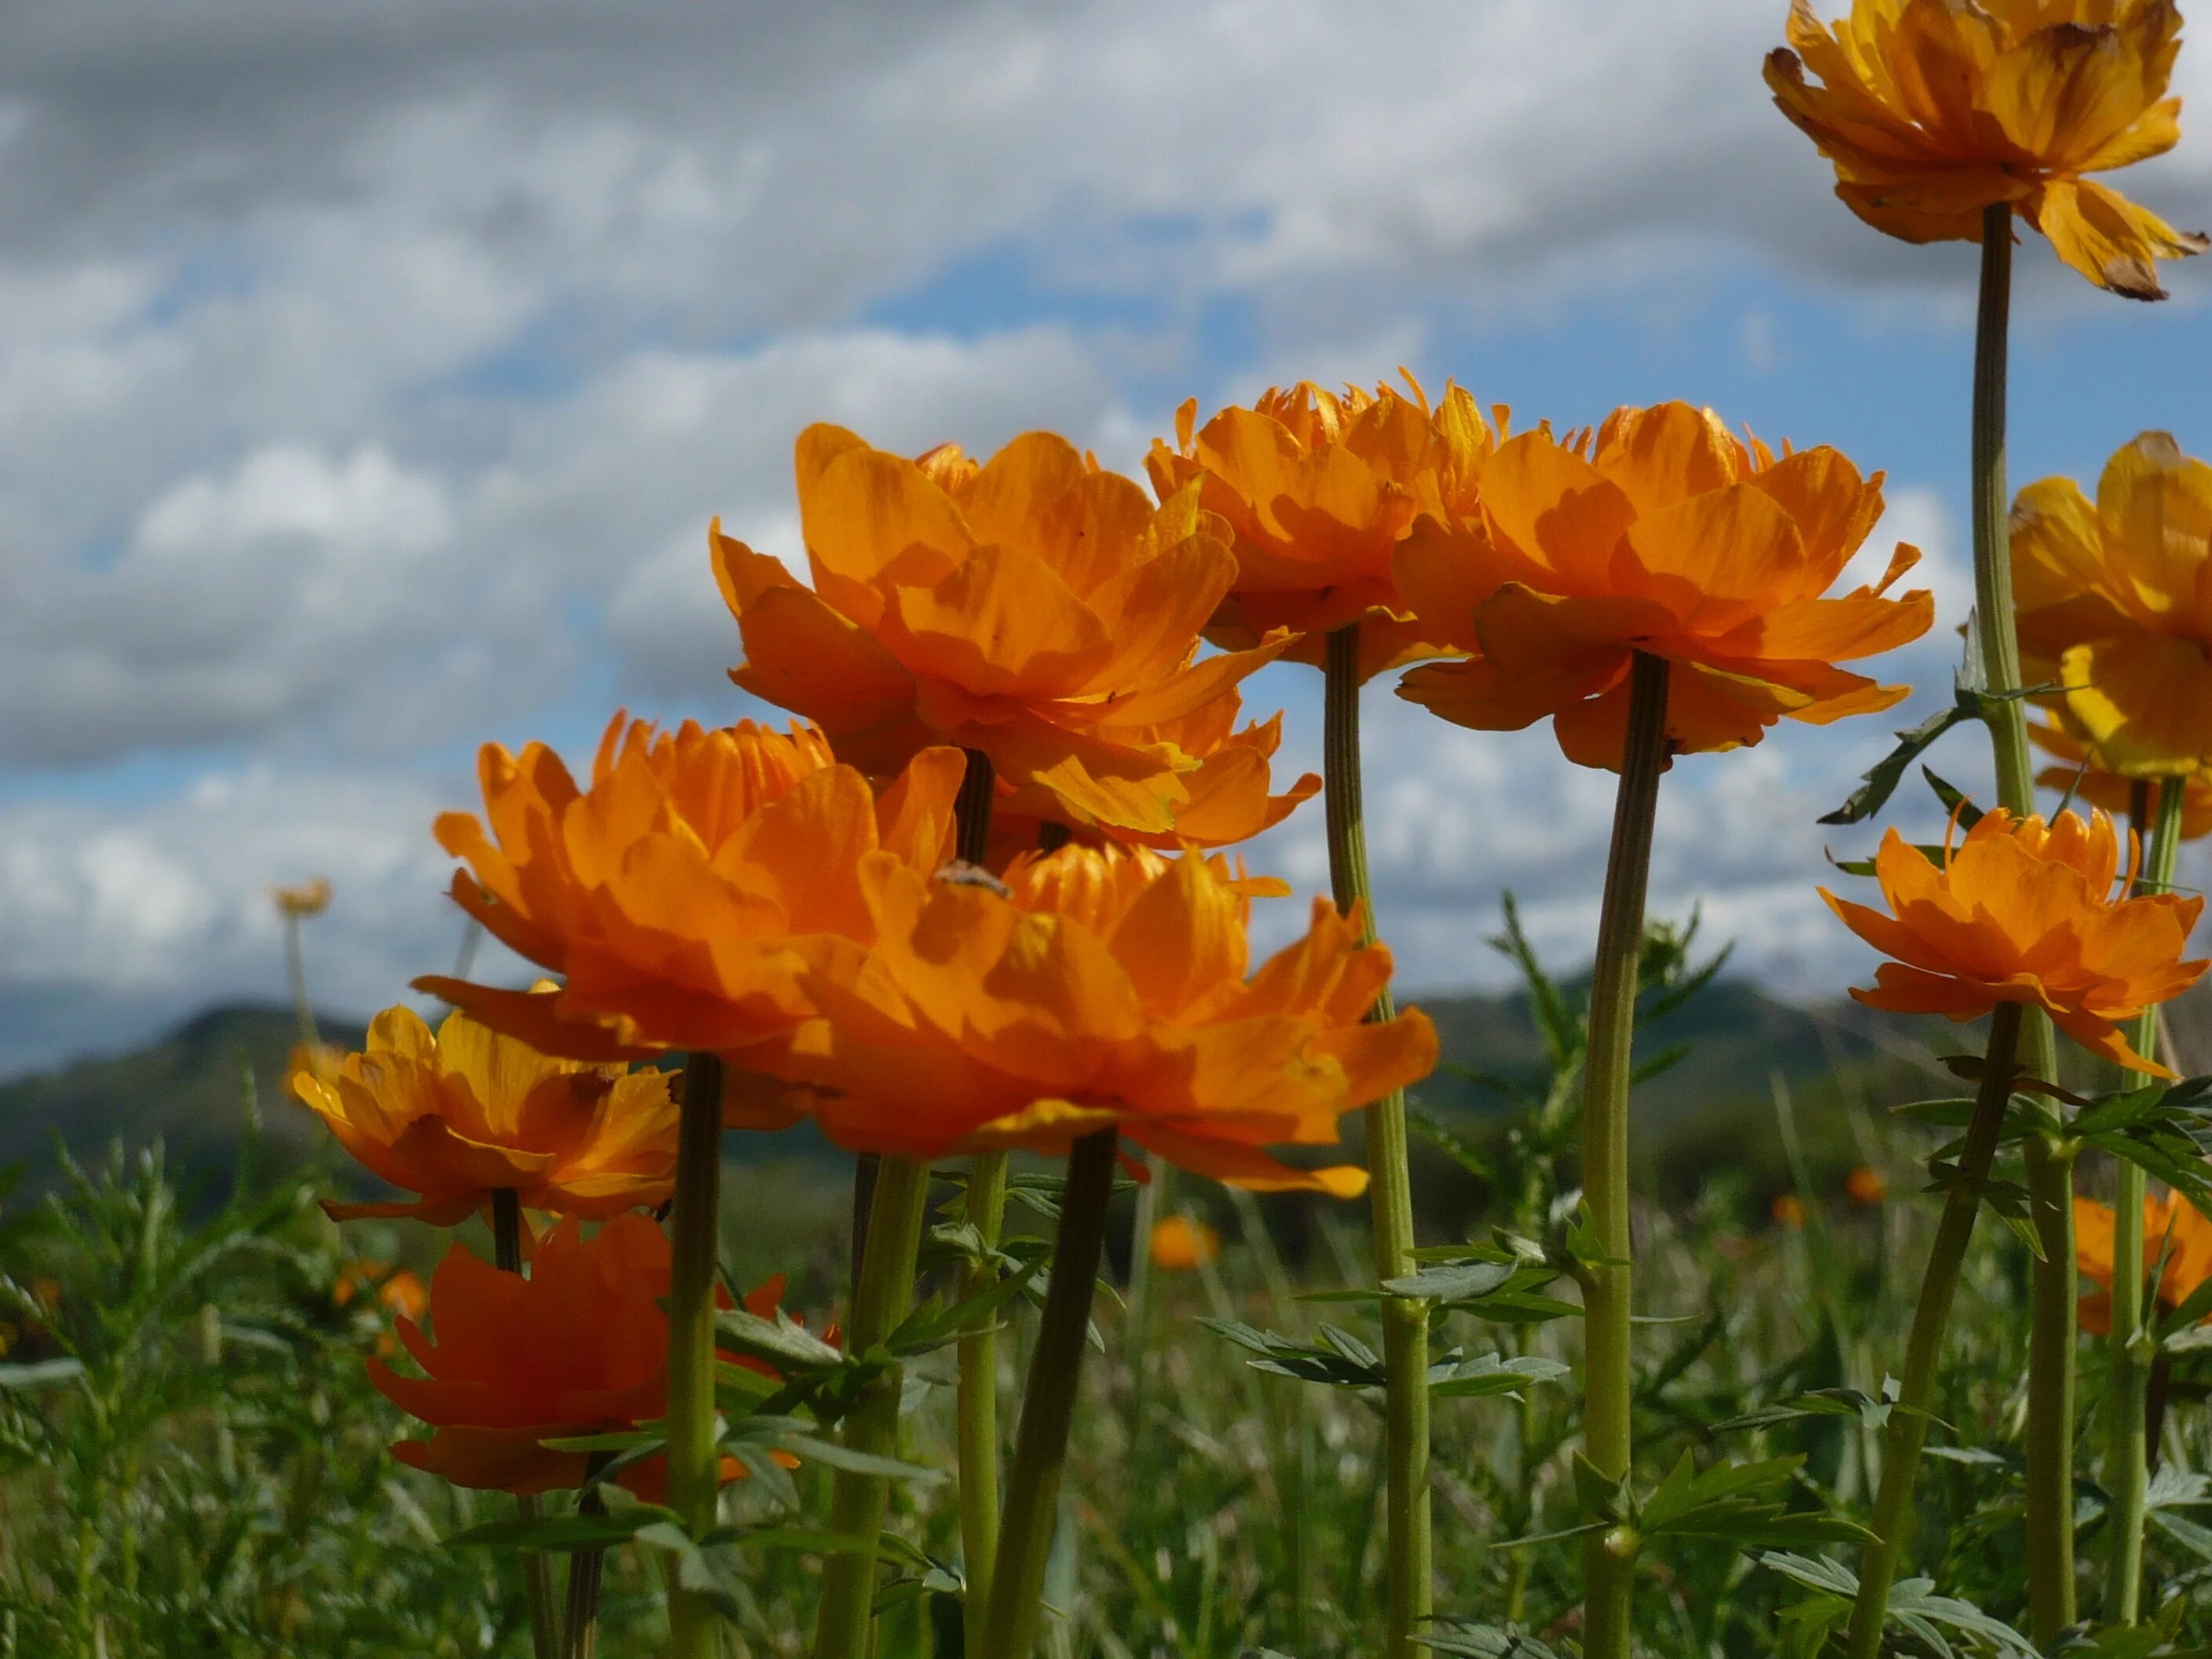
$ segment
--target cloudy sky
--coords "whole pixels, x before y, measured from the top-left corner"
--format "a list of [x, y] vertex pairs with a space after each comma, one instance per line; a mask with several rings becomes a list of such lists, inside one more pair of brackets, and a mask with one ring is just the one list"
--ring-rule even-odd
[[[1830, 197], [1826, 171], [1765, 100], [1758, 64], [1781, 33], [1782, 0], [1510, 0], [1357, 8], [1302, 0], [779, 7], [447, 0], [304, 6], [273, 0], [15, 0], [0, 11], [0, 1073], [128, 1042], [208, 1001], [282, 988], [268, 883], [327, 873], [338, 896], [309, 946], [319, 999], [366, 1012], [449, 960], [459, 938], [429, 819], [471, 799], [474, 746], [543, 737], [583, 750], [612, 708], [725, 720], [755, 712], [722, 678], [737, 642], [705, 563], [707, 519], [796, 560], [790, 440], [820, 418], [909, 452], [949, 438], [981, 451], [1048, 425], [1130, 468], [1186, 394], [1212, 405], [1296, 377], [1376, 380], [1400, 366], [1571, 426], [1622, 403], [1687, 398], [1772, 437], [1835, 443], [1891, 480], [1881, 550], [1901, 537], [1928, 550], [1944, 637], [1888, 665], [1940, 701], [1962, 617], [1971, 250], [1904, 248], [1862, 228]], [[1610, 781], [1559, 762], [1547, 735], [1462, 733], [1376, 691], [1369, 786], [1385, 922], [1418, 988], [1495, 977], [1480, 942], [1509, 884], [1563, 960], [1589, 949]], [[1678, 766], [1663, 798], [1654, 907], [1691, 904], [1777, 984], [1830, 993], [1860, 963], [1811, 895], [1824, 846], [1858, 850], [1867, 837], [1814, 826], [1900, 721], [1862, 720]], [[2083, 474], [2147, 426], [2212, 451], [2210, 270], [2175, 270], [2171, 304], [2139, 307], [2090, 292], [2037, 244], [2025, 249], [2014, 368], [2014, 477]], [[2212, 225], [2212, 132], [2199, 131], [2128, 185], [2186, 227]], [[1318, 757], [1316, 689], [1304, 671], [1269, 670], [1247, 702], [1288, 706], [1297, 758]], [[1310, 885], [1323, 872], [1317, 811], [1278, 832], [1261, 859]], [[2184, 53], [2179, 88], [2212, 120], [2212, 44]], [[1976, 745], [1963, 735], [1939, 763], [1966, 781]]]

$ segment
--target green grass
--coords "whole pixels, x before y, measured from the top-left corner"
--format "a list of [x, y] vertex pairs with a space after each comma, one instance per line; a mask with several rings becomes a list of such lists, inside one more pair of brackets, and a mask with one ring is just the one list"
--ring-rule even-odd
[[[445, 1241], [413, 1224], [333, 1229], [312, 1204], [331, 1179], [301, 1115], [240, 1144], [237, 1024], [89, 1074], [149, 1091], [229, 1072], [230, 1092], [143, 1107], [195, 1150], [190, 1178], [152, 1144], [44, 1170], [43, 1193], [1, 1203], [0, 1656], [523, 1655], [530, 1647], [512, 1558], [439, 1540], [512, 1510], [501, 1495], [457, 1492], [384, 1454], [408, 1427], [365, 1383], [362, 1358], [382, 1334], [375, 1314], [331, 1300], [346, 1255], [428, 1261]], [[1723, 1425], [1820, 1389], [1874, 1394], [1897, 1364], [1935, 1212], [1915, 1167], [1933, 1142], [1869, 1104], [1936, 1091], [1875, 1045], [1830, 1044], [1753, 992], [1720, 983], [1653, 1023], [1649, 1054], [1678, 1030], [1698, 1047], [1638, 1097], [1673, 1149], [1641, 1212], [1637, 1485], [1647, 1495], [1676, 1463], [1801, 1457], [1769, 1494], [1796, 1522], [1762, 1521], [1730, 1537], [1656, 1538], [1644, 1559], [1639, 1641], [1666, 1659], [1752, 1659], [1814, 1652], [1835, 1600], [1801, 1581], [1826, 1569], [1761, 1564], [1786, 1528], [1817, 1511], [1865, 1517], [1879, 1438], [1855, 1413]], [[1227, 1247], [1206, 1273], [1150, 1276], [1141, 1328], [1119, 1300], [1103, 1297], [1050, 1582], [1047, 1650], [1062, 1659], [1226, 1659], [1258, 1647], [1305, 1659], [1372, 1652], [1381, 1582], [1378, 1391], [1270, 1375], [1204, 1320], [1275, 1334], [1305, 1370], [1358, 1384], [1358, 1344], [1377, 1337], [1372, 1298], [1319, 1300], [1367, 1283], [1360, 1208], [1250, 1199], [1179, 1179], [1166, 1200], [1212, 1220]], [[1570, 1378], [1436, 1403], [1437, 1606], [1448, 1620], [1522, 1629], [1561, 1659], [1573, 1653], [1578, 1540], [1509, 1544], [1576, 1522], [1574, 1388]], [[1971, 1621], [2023, 1619], [2019, 1461], [2027, 1330], [2026, 1259], [2008, 1233], [1985, 1222], [1967, 1264], [1911, 1569], [1978, 1610], [1936, 1602], [1933, 1630], [1960, 1653], [2006, 1651]], [[1433, 1091], [1471, 1133], [1424, 1166], [1425, 1243], [1487, 1243], [1497, 1227], [1557, 1247], [1571, 1200], [1576, 1009], [1571, 988], [1549, 1018], [1526, 1000], [1444, 1005], [1456, 1041], [1509, 1075], [1510, 1100], [1455, 1078]], [[732, 1138], [725, 1255], [740, 1284], [784, 1270], [816, 1329], [842, 1296], [848, 1190], [832, 1157]], [[749, 1481], [727, 1499], [741, 1537], [715, 1553], [732, 1610], [731, 1654], [803, 1653], [820, 1562], [772, 1531], [820, 1524], [828, 1471], [810, 1466], [787, 1491]], [[2204, 1404], [2212, 1367], [2201, 1350], [2172, 1356], [2150, 1582], [2178, 1643], [2212, 1642], [2211, 1430]], [[908, 1547], [888, 1586], [879, 1659], [957, 1652], [957, 1521], [949, 1483], [899, 1486], [891, 1527]], [[659, 1651], [663, 1557], [632, 1546], [611, 1557], [602, 1654]], [[1576, 1358], [1577, 1322], [1441, 1314], [1437, 1346], [1515, 1361]], [[931, 1470], [952, 1467], [951, 1352], [918, 1359], [902, 1455]], [[1753, 1107], [1748, 1075], [1765, 1068], [1787, 1079], [1805, 1160], [1802, 1231], [1765, 1219], [1787, 1139], [1771, 1091]], [[2086, 1610], [2094, 1611], [2102, 1497], [2090, 1480], [2080, 1490]], [[1890, 1176], [1890, 1203], [1852, 1205], [1837, 1177], [1863, 1157]], [[1035, 1315], [1018, 1308], [1002, 1349], [1009, 1419]], [[2084, 1347], [2083, 1446], [2092, 1451], [2101, 1358]], [[1122, 1198], [1109, 1277], [1130, 1291], [1129, 1199]], [[1497, 1640], [1444, 1623], [1445, 1651], [1494, 1654]], [[1790, 1551], [1850, 1566], [1854, 1547], [1808, 1541]], [[1009, 1232], [1046, 1237], [1043, 1217], [1017, 1203]], [[946, 1286], [953, 1255], [940, 1248], [926, 1289]], [[1722, 1115], [1715, 1079], [1735, 1079], [1739, 1104]]]

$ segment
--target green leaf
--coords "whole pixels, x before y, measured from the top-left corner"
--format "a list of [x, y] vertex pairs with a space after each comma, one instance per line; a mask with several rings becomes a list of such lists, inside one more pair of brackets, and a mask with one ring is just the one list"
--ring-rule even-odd
[[628, 1541], [646, 1527], [663, 1522], [681, 1528], [681, 1518], [673, 1510], [642, 1503], [611, 1511], [534, 1517], [512, 1516], [465, 1529], [441, 1540], [448, 1547], [522, 1548], [543, 1552], [573, 1553], [601, 1549]]
[[1514, 1263], [1487, 1261], [1468, 1261], [1425, 1268], [1414, 1274], [1382, 1280], [1381, 1288], [1395, 1297], [1451, 1304], [1471, 1301], [1505, 1285], [1518, 1270]]
[[1789, 1400], [1759, 1408], [1714, 1425], [1713, 1432], [1717, 1433], [1765, 1428], [1816, 1417], [1856, 1417], [1869, 1431], [1885, 1426], [1895, 1406], [1899, 1387], [1893, 1379], [1885, 1382], [1882, 1396], [1878, 1398], [1853, 1389], [1841, 1387], [1813, 1390]]
[[846, 1363], [843, 1352], [779, 1311], [775, 1319], [762, 1317], [742, 1309], [720, 1310], [714, 1317], [717, 1346], [766, 1363], [781, 1372], [836, 1368]]
[[73, 1380], [82, 1376], [85, 1369], [82, 1361], [74, 1358], [58, 1358], [41, 1361], [0, 1364], [0, 1390], [25, 1390], [46, 1387]]
[[1424, 1630], [1415, 1632], [1411, 1638], [1415, 1644], [1460, 1659], [1559, 1659], [1553, 1650], [1514, 1626], [1501, 1626], [1453, 1619], [1436, 1619]]
[[1822, 824], [1845, 825], [1864, 822], [1881, 810], [1900, 781], [1906, 768], [1954, 726], [1980, 718], [1980, 709], [1962, 690], [1951, 705], [1931, 714], [1917, 726], [1895, 732], [1898, 745], [1863, 775], [1863, 781], [1841, 806], [1817, 820]]
[[1540, 1356], [1504, 1357], [1492, 1353], [1473, 1359], [1448, 1359], [1431, 1366], [1428, 1374], [1429, 1393], [1440, 1398], [1522, 1397], [1521, 1390], [1529, 1383], [1548, 1382], [1568, 1373], [1570, 1366]]

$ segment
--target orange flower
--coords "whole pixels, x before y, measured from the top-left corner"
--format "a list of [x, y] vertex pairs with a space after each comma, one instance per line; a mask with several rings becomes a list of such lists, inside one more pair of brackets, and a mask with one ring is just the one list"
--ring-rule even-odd
[[331, 886], [327, 878], [318, 877], [299, 884], [279, 884], [270, 888], [270, 896], [281, 915], [290, 919], [302, 919], [319, 915], [327, 908], [331, 897]]
[[1863, 1164], [1854, 1167], [1846, 1178], [1845, 1188], [1848, 1194], [1856, 1203], [1870, 1207], [1883, 1203], [1887, 1196], [1888, 1187], [1886, 1176], [1879, 1170], [1869, 1165]]
[[[1206, 635], [1223, 647], [1248, 647], [1284, 628], [1301, 636], [1287, 653], [1291, 659], [1321, 665], [1326, 634], [1354, 621], [1362, 623], [1362, 678], [1441, 651], [1421, 633], [1398, 595], [1392, 563], [1395, 547], [1422, 509], [1472, 511], [1484, 464], [1498, 440], [1467, 391], [1452, 386], [1434, 410], [1408, 374], [1411, 398], [1381, 385], [1372, 395], [1351, 386], [1340, 397], [1309, 382], [1267, 392], [1251, 409], [1227, 407], [1197, 428], [1195, 399], [1177, 410], [1176, 447], [1156, 440], [1146, 463], [1158, 495], [1167, 501], [1199, 482], [1202, 504], [1233, 526], [1237, 566], [1235, 585], [1214, 614]], [[1502, 434], [1507, 412], [1494, 410]]]
[[358, 1296], [373, 1290], [377, 1306], [395, 1315], [419, 1320], [428, 1308], [428, 1291], [420, 1278], [410, 1268], [393, 1269], [391, 1264], [363, 1259], [344, 1262], [332, 1287], [331, 1304], [341, 1309], [350, 1305]]
[[[420, 1195], [414, 1202], [325, 1203], [332, 1218], [410, 1216], [451, 1226], [488, 1203], [495, 1189], [513, 1188], [524, 1206], [598, 1218], [665, 1200], [672, 1187], [678, 1116], [664, 1073], [551, 1059], [459, 1012], [447, 1017], [435, 1036], [411, 1009], [397, 1006], [376, 1016], [364, 1051], [347, 1057], [333, 1083], [305, 1071], [295, 1074], [292, 1085], [356, 1159], [386, 1182]], [[553, 988], [544, 982], [534, 994], [550, 998]]]
[[[2212, 1222], [2177, 1194], [2170, 1192], [2162, 1196], [2144, 1198], [2144, 1253], [2142, 1269], [2146, 1274], [2165, 1256], [2157, 1296], [2167, 1309], [2177, 1308], [2212, 1276]], [[2076, 1196], [2074, 1201], [2077, 1268], [2101, 1289], [2081, 1298], [2078, 1313], [2081, 1328], [2094, 1335], [2109, 1334], [2111, 1323], [2111, 1291], [2113, 1281], [2116, 1218], [2112, 1207]]]
[[1150, 1257], [1153, 1266], [1168, 1272], [1193, 1272], [1218, 1258], [1221, 1240], [1217, 1231], [1206, 1224], [1176, 1213], [1158, 1221], [1152, 1230], [1149, 1243]]
[[1269, 794], [1272, 759], [1280, 744], [1282, 714], [1235, 729], [1241, 698], [1233, 690], [1181, 720], [1155, 728], [1160, 736], [1200, 762], [1197, 769], [1182, 777], [1188, 798], [1175, 808], [1172, 831], [1156, 834], [1106, 823], [1073, 810], [1039, 785], [1001, 792], [994, 808], [990, 859], [994, 869], [1005, 869], [1016, 856], [1038, 847], [1040, 832], [1048, 823], [1063, 824], [1089, 843], [1147, 846], [1168, 852], [1184, 846], [1226, 847], [1247, 840], [1280, 822], [1322, 787], [1320, 776], [1304, 773], [1283, 794]]
[[2132, 1051], [2120, 1027], [2142, 1012], [2178, 994], [2203, 975], [2208, 963], [2180, 959], [2203, 902], [2166, 894], [2127, 896], [2128, 878], [2116, 885], [2118, 842], [2108, 816], [2014, 818], [2001, 810], [1985, 813], [1955, 848], [1948, 840], [1940, 867], [1892, 829], [1877, 853], [1876, 875], [1893, 915], [1820, 893], [1853, 933], [1892, 959], [1880, 965], [1875, 990], [1852, 989], [1852, 997], [1866, 1005], [1902, 1013], [1941, 1013], [1958, 1022], [1978, 1018], [2005, 1001], [2043, 1007], [2059, 1027], [2092, 1052], [2149, 1075], [2171, 1078], [2174, 1073]]
[[[429, 1440], [398, 1442], [392, 1449], [400, 1461], [465, 1486], [532, 1493], [579, 1486], [586, 1476], [587, 1455], [546, 1449], [544, 1440], [627, 1431], [665, 1415], [670, 1249], [665, 1236], [649, 1218], [635, 1213], [617, 1217], [586, 1241], [575, 1218], [562, 1222], [539, 1243], [528, 1277], [500, 1271], [455, 1243], [434, 1273], [428, 1301], [438, 1335], [434, 1345], [410, 1316], [398, 1321], [398, 1338], [427, 1376], [403, 1376], [379, 1357], [367, 1362], [372, 1384], [403, 1410], [434, 1428]], [[619, 1483], [650, 1500], [665, 1489], [665, 1460], [655, 1458], [623, 1472]], [[747, 1310], [765, 1317], [774, 1314], [782, 1283], [778, 1279], [746, 1297]], [[745, 1473], [735, 1459], [721, 1462], [726, 1481]]]
[[878, 937], [872, 950], [825, 963], [808, 981], [824, 1017], [804, 1028], [792, 1047], [792, 1074], [825, 1091], [816, 1114], [830, 1138], [854, 1149], [921, 1157], [993, 1146], [1060, 1153], [1078, 1137], [1109, 1126], [1180, 1166], [1254, 1189], [1317, 1188], [1344, 1197], [1364, 1188], [1359, 1169], [1293, 1170], [1262, 1150], [1270, 1144], [1335, 1145], [1340, 1115], [1427, 1073], [1436, 1061], [1435, 1030], [1418, 1012], [1382, 1024], [1361, 1023], [1389, 977], [1388, 951], [1360, 945], [1354, 923], [1317, 900], [1309, 934], [1246, 976], [1248, 883], [1218, 859], [1071, 848], [1017, 865], [1005, 884], [958, 866], [933, 880], [879, 855], [862, 869]]
[[1776, 1224], [1790, 1231], [1801, 1231], [1806, 1224], [1807, 1213], [1803, 1202], [1795, 1194], [1785, 1193], [1775, 1197], [1770, 1205], [1770, 1213]]
[[[331, 1305], [342, 1309], [351, 1306], [359, 1296], [373, 1291], [377, 1323], [396, 1316], [420, 1320], [428, 1308], [428, 1291], [420, 1277], [409, 1268], [392, 1269], [389, 1263], [365, 1261], [344, 1262], [332, 1287]], [[398, 1336], [390, 1330], [380, 1330], [375, 1338], [376, 1352], [390, 1358], [401, 1352]]]
[[[2099, 763], [2094, 748], [2060, 724], [2035, 723], [2027, 728], [2031, 742], [2059, 762], [2039, 773], [2037, 781], [2118, 815], [2131, 811], [2136, 780], [2122, 777]], [[2212, 768], [2202, 768], [2189, 775], [2185, 781], [2179, 835], [2185, 840], [2197, 839], [2212, 832]], [[2063, 711], [2053, 717], [2055, 723], [2064, 720]]]
[[1756, 743], [1779, 717], [1818, 723], [1889, 708], [1907, 694], [1832, 665], [1889, 650], [1919, 637], [1933, 620], [1929, 592], [1882, 597], [1919, 554], [1900, 544], [1879, 586], [1825, 598], [1881, 514], [1881, 474], [1863, 479], [1845, 457], [1826, 447], [1774, 458], [1763, 444], [1738, 442], [1713, 412], [1677, 403], [1614, 411], [1590, 441], [1528, 432], [1503, 444], [1485, 469], [1480, 517], [1425, 515], [1397, 553], [1398, 586], [1427, 635], [1468, 653], [1467, 660], [1421, 665], [1405, 676], [1398, 693], [1449, 720], [1480, 730], [1521, 729], [1549, 714], [1569, 759], [1617, 769], [1625, 744], [1630, 665], [1639, 649], [1670, 660], [1667, 735], [1672, 754], [1723, 750]]
[[2073, 480], [2042, 479], [2021, 490], [2011, 514], [2010, 543], [2023, 665], [2028, 681], [2063, 683], [2064, 721], [2095, 746], [2102, 765], [2124, 777], [2187, 776], [2212, 763], [2212, 465], [2184, 456], [2170, 434], [2148, 431], [2119, 450], [2105, 467], [2094, 506]]
[[894, 771], [925, 746], [943, 742], [986, 752], [1009, 787], [1041, 787], [1079, 815], [1134, 830], [1169, 832], [1196, 761], [1158, 732], [1217, 699], [1279, 652], [1281, 642], [1194, 661], [1201, 628], [1234, 580], [1235, 562], [1194, 485], [1155, 510], [1141, 489], [1048, 433], [1018, 437], [982, 466], [946, 445], [912, 462], [870, 447], [849, 431], [815, 425], [797, 443], [798, 495], [814, 586], [799, 585], [781, 564], [713, 531], [716, 573], [741, 629], [748, 659], [732, 676], [747, 690], [819, 722], [845, 759], [878, 774]]
[[319, 1041], [313, 1043], [296, 1043], [289, 1049], [285, 1064], [284, 1073], [287, 1091], [297, 1095], [301, 1074], [334, 1088], [343, 1071], [347, 1052], [337, 1044]]
[[556, 755], [536, 744], [517, 757], [488, 744], [480, 762], [489, 832], [470, 814], [447, 813], [436, 823], [440, 842], [473, 869], [455, 874], [454, 898], [517, 953], [565, 976], [559, 992], [543, 996], [429, 977], [416, 983], [545, 1052], [595, 1062], [643, 1057], [669, 1049], [705, 1049], [732, 1054], [741, 1068], [772, 1065], [772, 1048], [812, 1011], [798, 988], [803, 946], [818, 934], [865, 938], [870, 924], [855, 872], [863, 855], [880, 848], [926, 870], [947, 856], [963, 757], [949, 748], [923, 751], [878, 799], [860, 772], [836, 763], [819, 733], [796, 726], [788, 735], [750, 724], [708, 732], [688, 721], [673, 735], [617, 717], [605, 732], [588, 787], [580, 790]]
[[1824, 26], [1807, 0], [1792, 0], [1787, 49], [1769, 54], [1765, 77], [1779, 108], [1836, 167], [1838, 197], [1875, 228], [1909, 241], [1980, 240], [1982, 210], [2001, 203], [2048, 237], [2061, 258], [2094, 284], [2135, 299], [2162, 299], [2154, 261], [2200, 252], [2209, 245], [2203, 235], [2178, 232], [2159, 217], [2083, 175], [2114, 170], [2171, 149], [2178, 141], [2180, 99], [2164, 96], [2179, 47], [2179, 12], [2169, 0], [1852, 0], [1848, 17]]

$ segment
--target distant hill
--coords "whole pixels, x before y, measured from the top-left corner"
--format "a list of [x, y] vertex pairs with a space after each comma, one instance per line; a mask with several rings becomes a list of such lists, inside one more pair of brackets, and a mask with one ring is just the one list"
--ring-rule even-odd
[[[1843, 1105], [1854, 1098], [1880, 1107], [1937, 1091], [1933, 1054], [1962, 1046], [1921, 1023], [1886, 1020], [1850, 1003], [1804, 1009], [1769, 998], [1746, 980], [1720, 980], [1640, 1037], [1639, 1058], [1682, 1042], [1692, 1045], [1682, 1062], [1639, 1088], [1636, 1103], [1639, 1175], [1672, 1191], [1696, 1187], [1704, 1170], [1723, 1163], [1744, 1171], [1756, 1187], [1775, 1184], [1783, 1164], [1771, 1079], [1779, 1074], [1791, 1092], [1806, 1145], [1822, 1162], [1850, 1161], [1852, 1143]], [[227, 1170], [242, 1125], [244, 1077], [252, 1074], [270, 1161], [295, 1163], [324, 1140], [320, 1125], [282, 1089], [283, 1071], [297, 1032], [289, 1008], [238, 1005], [208, 1010], [146, 1048], [0, 1084], [0, 1165], [23, 1162], [37, 1180], [50, 1170], [56, 1135], [80, 1157], [94, 1156], [117, 1137], [134, 1146], [158, 1134], [179, 1162]], [[1423, 998], [1421, 1005], [1437, 1024], [1446, 1059], [1507, 1076], [1534, 1076], [1541, 1051], [1523, 994]], [[1475, 1133], [1501, 1109], [1498, 1097], [1444, 1070], [1419, 1091], [1426, 1103], [1467, 1119]], [[325, 1040], [352, 1047], [362, 1039], [361, 1024], [326, 1015], [319, 1023]], [[779, 1137], [779, 1152], [790, 1152], [828, 1149], [811, 1137]]]
[[[80, 1158], [97, 1156], [116, 1138], [135, 1146], [159, 1135], [179, 1162], [228, 1169], [245, 1121], [246, 1079], [251, 1078], [270, 1158], [280, 1163], [299, 1162], [325, 1136], [320, 1122], [283, 1090], [283, 1071], [298, 1032], [289, 1008], [248, 1005], [216, 1007], [194, 1017], [158, 1040], [135, 1051], [78, 1060], [54, 1070], [0, 1083], [0, 1167], [20, 1162], [30, 1167], [34, 1181], [50, 1167], [57, 1136]], [[364, 1040], [363, 1025], [326, 1015], [318, 1020], [323, 1040], [352, 1048]]]

